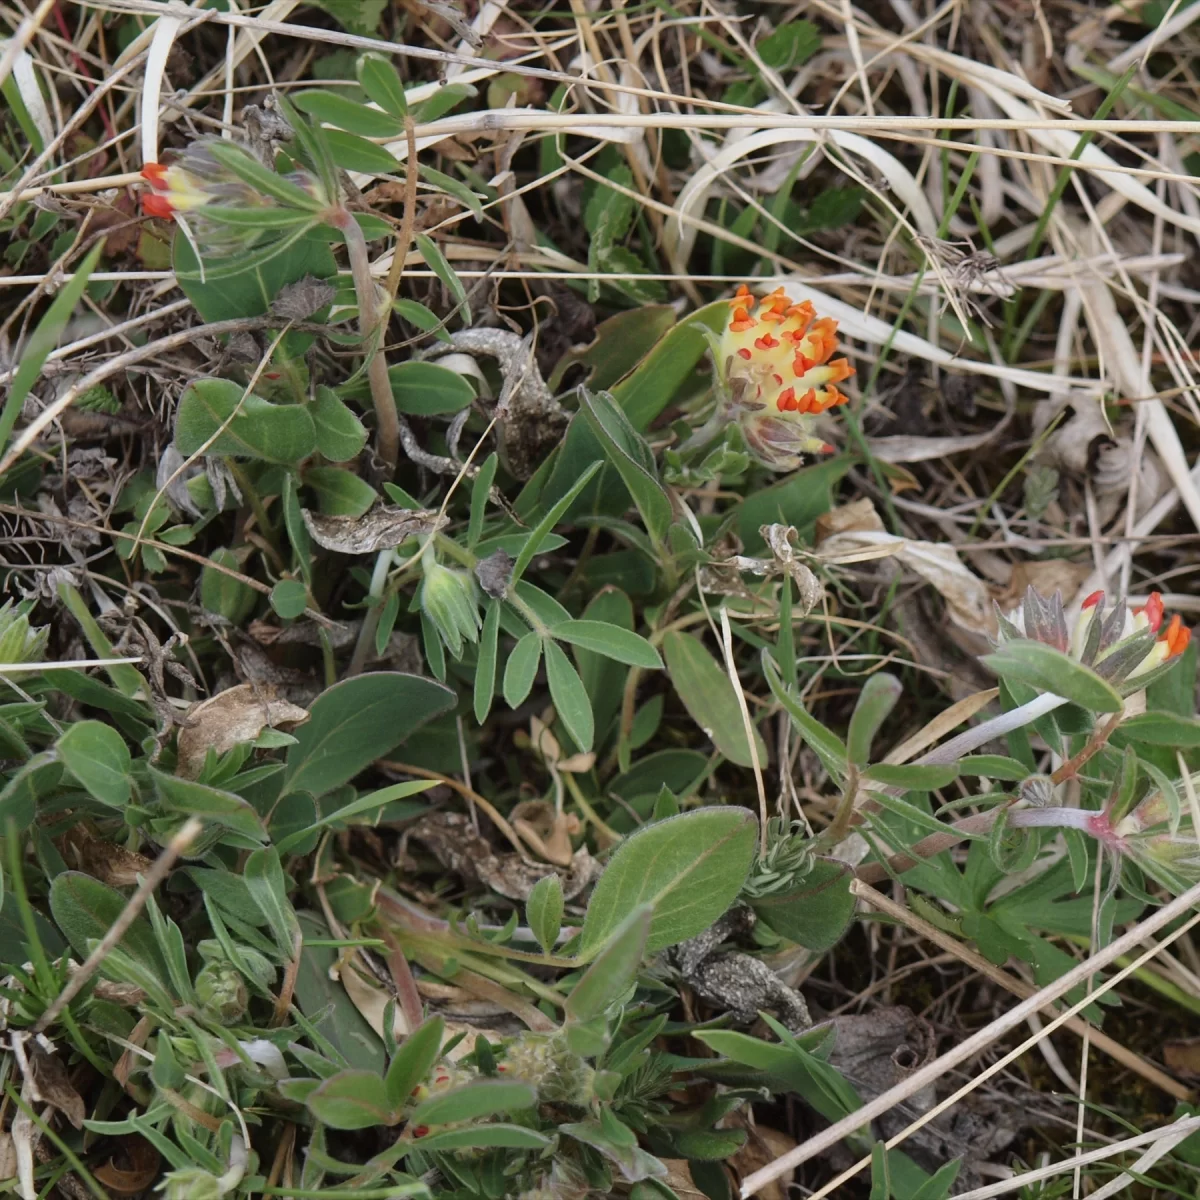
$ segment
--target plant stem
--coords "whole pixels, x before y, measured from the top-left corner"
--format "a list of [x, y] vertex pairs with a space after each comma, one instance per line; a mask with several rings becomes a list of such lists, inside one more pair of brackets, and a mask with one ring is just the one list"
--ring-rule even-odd
[[347, 673], [347, 677], [356, 675], [362, 671], [373, 645], [383, 606], [383, 599], [388, 573], [394, 557], [394, 550], [389, 548], [379, 552], [374, 568], [369, 591], [370, 606], [366, 611]]
[[[967, 836], [987, 834], [1003, 812], [1010, 812], [1010, 824], [1016, 827], [1076, 827], [1103, 841], [1102, 835], [1092, 822], [1101, 814], [1092, 810], [1060, 808], [1021, 808], [1013, 812], [1015, 801], [959, 820], [942, 833], [933, 833], [913, 845], [909, 851], [892, 855], [884, 862], [867, 863], [856, 870], [856, 877], [862, 882], [875, 883], [908, 870], [935, 855], [951, 848]], [[1049, 694], [1041, 694], [1029, 703], [971, 729], [917, 760], [917, 764], [942, 764], [954, 762], [995, 737], [1013, 730], [1066, 703], [1065, 699]], [[1058, 768], [1049, 779], [1056, 785], [1077, 775], [1081, 767], [1105, 745], [1123, 718], [1123, 712], [1118, 712], [1093, 733], [1083, 748]], [[899, 789], [889, 788], [888, 792], [899, 795]]]
[[347, 210], [341, 209], [334, 215], [334, 224], [344, 234], [359, 310], [359, 327], [367, 362], [367, 374], [377, 422], [376, 450], [380, 459], [393, 471], [398, 462], [400, 443], [399, 421], [382, 346], [382, 332], [386, 325], [388, 310], [380, 311], [377, 289], [371, 275], [369, 257], [365, 239], [357, 222]]

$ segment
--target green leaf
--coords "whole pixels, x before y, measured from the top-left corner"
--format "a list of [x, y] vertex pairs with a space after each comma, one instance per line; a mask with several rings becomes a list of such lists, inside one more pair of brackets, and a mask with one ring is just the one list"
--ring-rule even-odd
[[696, 936], [716, 921], [732, 904], [747, 876], [755, 849], [757, 823], [752, 813], [743, 808], [702, 808], [640, 829], [621, 843], [593, 891], [582, 929], [580, 957], [589, 962], [630, 914], [643, 904], [653, 905], [654, 913], [646, 948], [647, 954]]
[[799, 20], [781, 23], [768, 35], [756, 42], [755, 49], [766, 65], [776, 70], [783, 71], [796, 68], [813, 57], [822, 47], [822, 38], [819, 28], [808, 20]]
[[670, 498], [657, 477], [653, 455], [646, 443], [611, 397], [601, 393], [593, 394], [583, 391], [581, 413], [623, 481], [640, 513], [652, 539], [661, 545], [675, 515]]
[[878, 672], [868, 678], [860, 692], [850, 723], [847, 739], [847, 749], [850, 761], [861, 767], [869, 761], [871, 746], [879, 730], [899, 699], [903, 691], [903, 685], [896, 677], [884, 672]]
[[370, 100], [399, 121], [403, 131], [403, 120], [408, 112], [407, 98], [398, 72], [391, 61], [379, 53], [366, 53], [359, 57], [356, 67], [358, 81]]
[[742, 500], [738, 515], [737, 530], [744, 544], [744, 554], [759, 554], [766, 548], [760, 529], [775, 522], [797, 528], [802, 543], [809, 541], [816, 519], [831, 509], [833, 502], [833, 490], [841, 479], [857, 463], [854, 455], [845, 454], [797, 470], [780, 483], [753, 491]]
[[392, 1125], [398, 1119], [389, 1103], [384, 1082], [378, 1074], [364, 1070], [347, 1070], [338, 1073], [322, 1081], [307, 1098], [306, 1105], [316, 1118], [332, 1128], [346, 1130], [364, 1129]]
[[292, 230], [312, 227], [312, 214], [293, 209], [276, 207], [268, 208], [240, 209], [229, 207], [205, 205], [205, 216], [207, 220], [245, 230]]
[[[667, 633], [662, 644], [668, 674], [675, 690], [691, 717], [726, 758], [740, 766], [751, 767], [754, 763], [739, 702], [726, 672], [709, 653], [700, 640], [686, 632], [675, 630]], [[754, 734], [758, 763], [764, 766], [767, 761], [766, 747], [756, 730]]]
[[289, 749], [281, 793], [302, 790], [319, 797], [354, 778], [358, 773], [401, 743], [418, 727], [454, 706], [454, 692], [430, 680], [405, 673], [380, 672], [351, 677], [325, 690], [311, 706], [309, 721], [295, 729], [296, 744]]
[[609, 1108], [601, 1108], [602, 1122], [589, 1118], [579, 1122], [559, 1126], [561, 1132], [593, 1148], [617, 1165], [625, 1179], [630, 1182], [653, 1178], [665, 1178], [669, 1172], [666, 1165], [639, 1146], [635, 1135], [618, 1121]]
[[439, 1014], [425, 1021], [411, 1033], [397, 1051], [389, 1066], [385, 1080], [388, 1099], [394, 1109], [399, 1109], [408, 1101], [412, 1093], [427, 1076], [439, 1057], [445, 1036], [445, 1022]]
[[313, 558], [312, 544], [304, 521], [298, 493], [298, 480], [296, 475], [289, 471], [283, 481], [283, 486], [280, 498], [283, 511], [285, 527], [306, 587], [311, 588], [313, 580], [312, 576]]
[[211, 322], [229, 319], [263, 316], [270, 312], [272, 303], [283, 287], [309, 276], [327, 280], [335, 275], [337, 269], [327, 237], [313, 229], [284, 234], [278, 239], [245, 254], [219, 259], [205, 259], [203, 280], [199, 263], [188, 239], [181, 236], [175, 238], [173, 251], [175, 273], [180, 286], [205, 321]]
[[946, 1200], [950, 1195], [962, 1164], [961, 1158], [956, 1158], [938, 1168], [932, 1176], [911, 1193], [912, 1200]]
[[[55, 877], [50, 886], [49, 903], [52, 918], [82, 960], [90, 951], [89, 942], [102, 939], [126, 908], [126, 896], [84, 873], [68, 871]], [[123, 934], [118, 944], [128, 955], [159, 980], [165, 980], [167, 973], [152, 928], [144, 915], [138, 915]]]
[[[374, 819], [363, 823], [372, 824], [382, 816], [384, 808], [398, 800], [426, 791], [434, 785], [430, 782], [418, 780], [398, 783], [360, 795], [353, 801], [320, 818], [303, 830], [279, 842], [277, 848], [281, 855], [299, 845], [312, 831], [334, 825], [364, 814], [372, 814]], [[417, 804], [410, 806], [400, 806], [413, 810], [404, 812], [406, 816], [418, 815], [424, 810], [424, 805]]]
[[413, 1147], [424, 1152], [461, 1149], [496, 1147], [517, 1149], [546, 1150], [554, 1144], [550, 1138], [524, 1126], [493, 1122], [481, 1125], [440, 1131], [425, 1136]]
[[975, 777], [985, 777], [997, 780], [1018, 781], [1025, 779], [1030, 773], [1023, 764], [1016, 759], [1001, 755], [976, 755], [966, 757], [958, 761], [957, 765], [960, 775]]
[[426, 362], [408, 361], [389, 368], [388, 374], [397, 407], [400, 411], [411, 415], [426, 416], [456, 413], [470, 405], [475, 400], [475, 390], [465, 376], [446, 367]]
[[479, 642], [473, 690], [473, 707], [477, 722], [482, 726], [489, 712], [494, 698], [498, 655], [498, 637], [500, 625], [501, 609], [499, 600], [491, 599], [488, 605]]
[[273, 587], [270, 596], [271, 605], [278, 615], [286, 619], [293, 619], [302, 615], [307, 607], [307, 590], [302, 582], [297, 580], [282, 580]]
[[149, 768], [163, 807], [168, 811], [201, 817], [261, 842], [265, 842], [268, 836], [261, 817], [247, 801], [234, 793]]
[[892, 1187], [888, 1167], [889, 1163], [886, 1146], [883, 1142], [875, 1142], [872, 1147], [871, 1156], [871, 1187], [868, 1200], [891, 1200], [892, 1194]]
[[646, 669], [662, 669], [663, 663], [657, 652], [649, 641], [636, 633], [605, 622], [584, 619], [562, 622], [552, 627], [551, 634], [554, 638], [597, 653], [620, 662]]
[[546, 641], [544, 645], [548, 683], [551, 697], [558, 716], [581, 751], [587, 752], [592, 749], [594, 737], [594, 720], [587, 692], [577, 671], [561, 648], [552, 641]]
[[1001, 679], [1018, 681], [1062, 697], [1093, 712], [1114, 713], [1121, 711], [1123, 703], [1117, 692], [1100, 676], [1062, 652], [1042, 643], [1022, 639], [1007, 642], [982, 659]]
[[[320, 121], [368, 138], [396, 138], [404, 133], [403, 120], [347, 98], [335, 92], [317, 89], [294, 92], [291, 99], [297, 108]], [[399, 81], [390, 65], [380, 60], [390, 71], [398, 86]], [[402, 98], [404, 90], [398, 89]], [[360, 60], [359, 69], [361, 74], [362, 64]], [[392, 167], [396, 165], [393, 158]]]
[[[89, 644], [99, 658], [108, 659], [118, 657], [110, 641], [92, 615], [86, 602], [74, 586], [65, 580], [58, 585], [59, 596], [70, 613], [79, 623]], [[132, 697], [139, 693], [148, 694], [148, 685], [134, 666], [126, 663], [114, 663], [106, 668], [108, 675], [119, 692], [126, 697]]]
[[482, 222], [485, 218], [481, 197], [464, 184], [455, 178], [422, 163], [419, 167], [419, 175], [426, 183], [450, 196], [471, 212], [476, 219]]
[[166, 1032], [160, 1030], [156, 1037], [155, 1052], [151, 1073], [152, 1080], [158, 1087], [176, 1090], [182, 1088], [186, 1081], [186, 1074], [175, 1057], [170, 1038]]
[[733, 1156], [746, 1142], [747, 1134], [744, 1129], [717, 1130], [713, 1129], [682, 1129], [673, 1133], [671, 1140], [675, 1152], [690, 1161], [722, 1162]]
[[482, 533], [486, 510], [498, 464], [498, 456], [494, 451], [483, 462], [472, 486], [467, 542], [468, 548], [475, 548]]
[[286, 206], [314, 213], [319, 212], [323, 206], [322, 201], [303, 188], [264, 166], [240, 145], [228, 140], [213, 140], [208, 143], [210, 153], [219, 163], [260, 193], [270, 196]]
[[358, 517], [367, 512], [379, 498], [375, 490], [363, 479], [353, 472], [337, 467], [310, 467], [304, 473], [304, 482], [316, 492], [320, 512], [328, 515]]
[[564, 898], [561, 882], [557, 874], [551, 873], [540, 879], [533, 887], [526, 902], [526, 921], [546, 954], [553, 953], [561, 927], [564, 908]]
[[580, 1023], [600, 1017], [632, 984], [645, 953], [654, 913], [651, 905], [643, 904], [633, 910], [617, 930], [567, 996], [563, 1009], [569, 1022]]
[[807, 712], [803, 705], [783, 683], [779, 676], [778, 669], [768, 651], [764, 651], [762, 657], [764, 674], [775, 698], [788, 713], [800, 734], [821, 760], [826, 769], [838, 780], [844, 779], [847, 773], [848, 751], [842, 741]]
[[1136, 742], [1148, 745], [1190, 749], [1200, 746], [1200, 720], [1186, 718], [1167, 711], [1149, 711], [1132, 717], [1122, 722], [1113, 743], [1119, 745], [1128, 742]]
[[104, 241], [99, 241], [74, 271], [71, 278], [58, 292], [21, 351], [0, 418], [0, 449], [6, 449], [16, 422], [34, 384], [39, 378], [47, 356], [56, 346], [65, 327], [81, 298], [104, 247]]
[[603, 464], [597, 461], [588, 466], [564, 496], [548, 511], [529, 536], [515, 560], [511, 576], [510, 586], [514, 586], [540, 548], [543, 541], [552, 531], [554, 527], [576, 498]]
[[58, 740], [57, 751], [64, 765], [94, 799], [110, 807], [119, 809], [128, 804], [131, 796], [131, 756], [125, 741], [114, 728], [95, 720], [81, 720], [72, 724]]
[[49, 795], [59, 786], [63, 773], [63, 765], [50, 750], [33, 757], [23, 764], [11, 777], [0, 792], [0, 829], [4, 828], [8, 821], [12, 821], [18, 831], [23, 832], [32, 825], [37, 815], [39, 799]]
[[388, 8], [388, 0], [309, 0], [313, 5], [329, 13], [345, 28], [352, 33], [364, 36], [370, 36], [378, 32], [383, 17]]
[[367, 440], [367, 433], [358, 417], [339, 397], [331, 388], [322, 386], [317, 388], [315, 398], [310, 410], [314, 425], [317, 449], [329, 462], [340, 463], [354, 459], [361, 451]]
[[243, 870], [243, 879], [253, 899], [264, 915], [282, 954], [291, 959], [294, 943], [300, 931], [298, 919], [287, 897], [289, 882], [283, 871], [278, 851], [272, 846], [254, 852], [247, 857]]
[[198, 453], [249, 458], [282, 465], [292, 465], [311, 455], [316, 448], [315, 426], [307, 410], [300, 405], [275, 405], [252, 393], [246, 394], [241, 386], [228, 380], [209, 378], [192, 382], [181, 396], [176, 417], [175, 440], [178, 451], [186, 457]]
[[436, 243], [427, 234], [417, 234], [414, 239], [417, 248], [426, 263], [455, 299], [458, 313], [465, 326], [471, 324], [471, 313], [466, 291], [462, 283]]
[[411, 1125], [436, 1125], [478, 1120], [500, 1113], [504, 1113], [535, 1107], [537, 1098], [536, 1090], [528, 1084], [498, 1079], [473, 1083], [429, 1098], [419, 1105], [408, 1118]]
[[[213, 566], [205, 565], [201, 572], [200, 604], [206, 611], [222, 617], [235, 626], [240, 625], [249, 615], [257, 600], [257, 592], [246, 584]], [[210, 562], [241, 572], [241, 564], [234, 551], [227, 547], [218, 547], [209, 554]]]
[[683, 385], [694, 376], [696, 367], [708, 349], [708, 342], [701, 330], [706, 328], [717, 334], [724, 327], [729, 315], [729, 302], [721, 300], [706, 306], [667, 332], [634, 370], [612, 389], [613, 397], [620, 406], [629, 422], [637, 430], [646, 430], [667, 407]]
[[877, 764], [866, 769], [863, 773], [864, 777], [887, 785], [912, 791], [930, 791], [945, 787], [955, 780], [960, 773], [957, 765]]
[[853, 1089], [838, 1072], [794, 1040], [789, 1045], [777, 1045], [730, 1030], [698, 1030], [693, 1035], [701, 1042], [733, 1061], [778, 1076], [828, 1120], [835, 1121], [860, 1107], [862, 1102]]
[[570, 366], [579, 365], [587, 368], [587, 375], [582, 382], [593, 391], [609, 390], [637, 366], [676, 322], [676, 313], [670, 305], [647, 305], [621, 312], [596, 325], [594, 340], [588, 346], [568, 351], [558, 362], [549, 381], [553, 388]]
[[848, 865], [833, 860], [817, 859], [808, 873], [787, 890], [749, 899], [755, 914], [774, 932], [815, 952], [824, 952], [839, 941], [854, 915], [856, 901], [849, 886], [854, 873]]
[[[356, 134], [336, 129], [323, 129], [322, 135], [338, 168], [347, 171], [358, 171], [373, 175], [390, 175], [400, 167], [394, 156], [383, 147]], [[376, 218], [371, 221], [371, 229], [363, 229], [371, 237], [379, 236], [375, 229], [380, 219]], [[355, 214], [365, 216], [371, 214]]]

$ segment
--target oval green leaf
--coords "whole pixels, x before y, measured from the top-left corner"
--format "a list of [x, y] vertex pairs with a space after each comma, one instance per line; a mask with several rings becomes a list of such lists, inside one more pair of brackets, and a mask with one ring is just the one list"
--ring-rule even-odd
[[1023, 639], [1007, 642], [982, 659], [1001, 679], [1019, 681], [1045, 692], [1060, 696], [1093, 712], [1112, 713], [1120, 712], [1123, 706], [1122, 698], [1104, 679], [1066, 654], [1042, 643]]
[[296, 744], [289, 749], [281, 794], [302, 789], [318, 797], [353, 779], [362, 770], [405, 740], [416, 728], [452, 707], [456, 698], [451, 690], [429, 679], [403, 673], [378, 672], [346, 679], [323, 692], [310, 708], [310, 720], [295, 730]]
[[[663, 639], [663, 649], [667, 670], [675, 690], [691, 717], [726, 758], [741, 766], [752, 768], [754, 764], [739, 703], [727, 674], [698, 639], [687, 632], [671, 631]], [[766, 746], [755, 730], [755, 741], [759, 765], [767, 763]]]
[[131, 794], [131, 756], [125, 741], [115, 729], [96, 720], [83, 720], [70, 726], [57, 743], [58, 754], [65, 766], [94, 799], [112, 808], [122, 808], [129, 802]]
[[619, 846], [595, 888], [583, 923], [580, 957], [589, 962], [635, 909], [647, 903], [655, 910], [646, 947], [647, 954], [698, 935], [716, 921], [734, 901], [747, 875], [755, 850], [757, 822], [749, 809], [733, 808], [702, 808], [640, 829]]
[[551, 698], [558, 716], [581, 751], [586, 752], [591, 750], [594, 738], [594, 718], [586, 689], [578, 673], [562, 649], [552, 641], [547, 641], [544, 646], [548, 681]]
[[572, 620], [556, 624], [550, 632], [554, 638], [629, 665], [649, 669], [662, 669], [662, 661], [652, 644], [642, 636], [632, 631], [601, 621], [583, 619]]
[[296, 464], [311, 455], [317, 448], [314, 422], [306, 409], [298, 405], [275, 405], [252, 393], [246, 394], [241, 386], [228, 380], [211, 378], [193, 381], [184, 392], [177, 411], [175, 435], [176, 447], [185, 457], [198, 453], [248, 458], [283, 465]]

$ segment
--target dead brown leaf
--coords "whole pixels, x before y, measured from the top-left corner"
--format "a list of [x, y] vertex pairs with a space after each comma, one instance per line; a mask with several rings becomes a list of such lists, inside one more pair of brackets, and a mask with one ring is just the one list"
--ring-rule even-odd
[[1064, 605], [1070, 605], [1081, 585], [1091, 573], [1092, 565], [1087, 562], [1072, 562], [1060, 559], [1050, 559], [1039, 561], [1021, 562], [1014, 566], [1008, 586], [995, 597], [1002, 611], [1009, 612], [1020, 604], [1028, 587], [1032, 586], [1042, 596], [1051, 596], [1057, 591], [1062, 593]]
[[524, 861], [518, 854], [499, 852], [476, 830], [467, 815], [450, 812], [431, 813], [414, 824], [405, 835], [427, 847], [441, 864], [467, 880], [477, 880], [504, 897], [525, 901], [537, 882], [549, 873], [557, 873], [562, 883], [564, 898], [569, 900], [579, 895], [599, 873], [599, 865], [584, 846], [574, 852], [568, 866], [560, 867]]
[[1163, 1045], [1164, 1062], [1169, 1069], [1185, 1076], [1200, 1077], [1200, 1038], [1168, 1040]]
[[364, 555], [399, 546], [411, 537], [434, 533], [448, 523], [448, 517], [431, 510], [413, 510], [379, 504], [361, 517], [321, 515], [302, 509], [303, 519], [311, 536], [323, 548], [350, 555]]
[[687, 1159], [662, 1159], [668, 1170], [667, 1178], [663, 1181], [682, 1200], [701, 1200], [705, 1195], [696, 1185], [691, 1176], [689, 1164]]
[[178, 761], [176, 773], [186, 778], [196, 778], [202, 770], [209, 746], [221, 755], [239, 744], [253, 741], [267, 727], [293, 726], [307, 721], [309, 715], [306, 710], [280, 697], [272, 685], [245, 683], [223, 691], [191, 707], [178, 736]]
[[932, 585], [942, 597], [953, 622], [970, 633], [985, 636], [995, 632], [995, 619], [991, 595], [985, 582], [961, 562], [953, 546], [945, 543], [915, 540], [886, 533], [870, 499], [864, 499], [833, 510], [817, 521], [818, 557], [831, 566], [855, 564], [885, 558], [894, 559]]
[[161, 1160], [159, 1153], [147, 1140], [137, 1135], [125, 1135], [119, 1139], [116, 1153], [103, 1165], [93, 1170], [95, 1177], [110, 1191], [119, 1195], [135, 1195], [149, 1188], [158, 1176]]
[[[746, 1128], [748, 1141], [730, 1159], [728, 1165], [735, 1174], [737, 1185], [746, 1177], [780, 1157], [796, 1145], [796, 1141], [785, 1133], [762, 1125], [752, 1125], [741, 1112], [730, 1114], [725, 1123], [730, 1126]], [[764, 1186], [758, 1193], [761, 1200], [787, 1200], [789, 1186], [795, 1172], [788, 1173]]]
[[510, 822], [514, 829], [536, 854], [547, 861], [561, 867], [570, 868], [573, 858], [570, 836], [580, 832], [580, 821], [575, 815], [555, 811], [554, 806], [544, 801], [525, 801], [515, 807], [510, 814]]
[[[388, 1002], [395, 998], [354, 965], [345, 963], [340, 969], [339, 976], [349, 998], [379, 1036], [383, 1036], [385, 1012]], [[402, 1039], [410, 1032], [399, 1002], [394, 1005], [393, 1036], [397, 1039]]]
[[82, 1129], [86, 1113], [86, 1107], [82, 1098], [70, 1082], [65, 1065], [59, 1056], [46, 1050], [35, 1038], [29, 1038], [23, 1046], [28, 1068], [28, 1077], [38, 1102], [52, 1105], [64, 1114], [76, 1129]]
[[815, 524], [815, 544], [818, 548], [829, 538], [837, 534], [861, 531], [883, 531], [885, 527], [870, 498], [863, 498], [835, 508], [817, 518]]
[[80, 823], [72, 826], [55, 843], [67, 864], [92, 876], [113, 887], [136, 886], [139, 874], [144, 874], [153, 864], [150, 858], [94, 836], [86, 824]]

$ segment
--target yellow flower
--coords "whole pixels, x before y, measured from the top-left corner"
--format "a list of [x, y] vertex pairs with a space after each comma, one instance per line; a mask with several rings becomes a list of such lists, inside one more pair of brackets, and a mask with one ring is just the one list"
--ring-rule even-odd
[[730, 302], [731, 316], [718, 344], [718, 374], [724, 384], [731, 416], [741, 424], [748, 446], [762, 462], [778, 470], [792, 469], [799, 464], [799, 453], [830, 453], [834, 448], [812, 434], [813, 418], [847, 401], [836, 385], [855, 373], [846, 358], [830, 359], [836, 348], [836, 320], [817, 317], [811, 302], [792, 303], [781, 287], [757, 302], [744, 284]]

